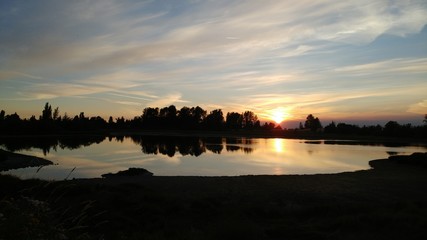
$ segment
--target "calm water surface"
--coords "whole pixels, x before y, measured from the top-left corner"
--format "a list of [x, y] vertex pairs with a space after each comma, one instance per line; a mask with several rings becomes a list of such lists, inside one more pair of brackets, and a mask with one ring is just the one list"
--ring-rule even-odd
[[102, 138], [90, 141], [74, 142], [70, 140], [50, 140], [45, 143], [30, 144], [26, 142], [2, 143], [1, 148], [25, 154], [38, 156], [53, 161], [54, 165], [47, 166], [40, 168], [34, 167], [12, 170], [5, 172], [24, 178], [56, 179], [73, 178], [89, 178], [100, 177], [103, 173], [115, 172], [133, 167], [145, 168], [158, 176], [227, 176], [273, 174], [301, 174], [334, 173], [366, 169], [370, 168], [368, 164], [369, 160], [385, 158], [392, 154], [410, 154], [414, 152], [425, 152], [427, 147], [419, 146], [358, 145], [353, 142], [341, 142], [319, 141], [311, 142], [303, 140], [248, 138], [237, 138], [153, 137], [137, 136], [139, 137]]

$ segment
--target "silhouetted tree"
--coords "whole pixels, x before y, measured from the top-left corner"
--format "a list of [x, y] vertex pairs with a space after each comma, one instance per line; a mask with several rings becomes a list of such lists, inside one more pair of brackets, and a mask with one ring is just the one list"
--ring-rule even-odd
[[242, 116], [243, 118], [243, 128], [247, 129], [251, 129], [253, 128], [255, 123], [258, 119], [256, 115], [251, 111], [245, 111]]
[[63, 118], [62, 116], [60, 123], [59, 121], [59, 125], [62, 129], [67, 130], [71, 130], [72, 128], [72, 120], [68, 115], [67, 113], [64, 113]]
[[4, 120], [5, 116], [5, 111], [3, 110], [1, 110], [0, 115], [0, 122], [2, 122]]
[[56, 120], [60, 117], [59, 112], [60, 114], [59, 110], [59, 107], [56, 107], [53, 112], [53, 117], [52, 115], [53, 120]]
[[271, 122], [267, 123], [266, 121], [262, 127], [262, 129], [267, 130], [273, 130], [275, 128], [275, 124]]
[[[45, 133], [55, 131], [56, 129], [53, 116], [52, 109], [51, 105], [47, 102], [46, 103], [43, 110], [42, 109], [42, 114], [40, 117], [40, 123], [36, 130], [41, 131]], [[59, 114], [59, 109], [58, 112]]]
[[126, 125], [128, 125], [125, 127], [132, 129], [139, 129], [144, 126], [143, 125], [142, 117], [138, 116], [136, 116], [132, 119], [133, 120], [127, 121]]
[[191, 109], [185, 106], [181, 108], [178, 114], [178, 117], [180, 128], [186, 129], [190, 128], [192, 119]]
[[62, 120], [64, 121], [68, 121], [71, 120], [71, 119], [65, 111], [63, 118], [62, 116]]
[[7, 132], [20, 132], [23, 130], [22, 127], [22, 121], [19, 115], [15, 112], [15, 113], [10, 115], [6, 115], [4, 119], [4, 130]]
[[310, 129], [312, 131], [316, 131], [321, 128], [322, 128], [321, 124], [319, 119], [314, 117], [312, 114], [309, 114], [306, 119], [305, 124], [305, 128]]
[[145, 128], [157, 128], [159, 124], [158, 119], [159, 121], [159, 108], [156, 108], [148, 107], [143, 110], [142, 118], [143, 124]]
[[327, 133], [336, 133], [337, 129], [336, 125], [334, 121], [332, 121], [329, 125], [325, 126], [324, 131]]
[[107, 125], [107, 123], [102, 117], [98, 116], [96, 117], [92, 117], [89, 119], [89, 123], [87, 127], [90, 129], [88, 130], [98, 130], [105, 129]]
[[426, 126], [427, 124], [427, 114], [425, 114], [423, 122]]
[[115, 126], [115, 124], [112, 116], [110, 116], [108, 122], [109, 129], [110, 128], [114, 128]]
[[209, 115], [207, 115], [206, 120], [206, 124], [208, 129], [217, 130], [223, 129], [224, 121], [223, 113], [221, 109], [217, 109], [212, 111], [211, 111]]
[[42, 112], [41, 120], [46, 121], [48, 121], [52, 119], [52, 109], [51, 104], [50, 106], [48, 102], [47, 102], [44, 107], [43, 111]]
[[171, 105], [171, 106], [160, 109], [159, 117], [160, 117], [161, 124], [163, 128], [172, 129], [176, 127], [177, 123], [177, 110], [175, 106], [173, 105]]
[[159, 115], [159, 108], [155, 108], [149, 107], [147, 108], [145, 108], [143, 112], [142, 117], [144, 120], [149, 119], [154, 119], [158, 117]]
[[398, 135], [399, 131], [401, 127], [400, 124], [395, 121], [390, 121], [386, 123], [384, 127], [384, 131], [385, 135], [391, 136], [394, 135]]
[[39, 127], [39, 123], [34, 115], [32, 115], [29, 120], [28, 123], [28, 127], [27, 131], [33, 131], [33, 132], [38, 130]]
[[191, 110], [193, 121], [194, 127], [196, 128], [200, 127], [200, 126], [204, 121], [206, 117], [207, 113], [206, 111], [201, 108], [201, 107], [198, 106], [194, 108], [191, 108]]
[[177, 116], [178, 111], [177, 110], [175, 106], [174, 105], [170, 105], [167, 110], [167, 114], [166, 117], [172, 120], [175, 120]]
[[230, 112], [232, 113], [227, 113], [226, 118], [226, 127], [229, 129], [241, 129], [242, 127], [242, 121], [243, 119], [241, 114], [236, 112]]
[[[261, 124], [259, 120], [257, 120], [254, 125], [254, 129], [260, 129], [261, 128]], [[279, 125], [278, 125], [279, 127], [281, 126]]]
[[126, 122], [123, 116], [122, 117], [116, 118], [116, 122], [115, 124], [118, 129], [125, 129], [126, 127]]

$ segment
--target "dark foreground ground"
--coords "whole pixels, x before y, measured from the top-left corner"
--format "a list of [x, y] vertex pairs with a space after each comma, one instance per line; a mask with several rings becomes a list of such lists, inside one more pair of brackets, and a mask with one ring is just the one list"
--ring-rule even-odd
[[105, 179], [75, 180], [56, 182], [50, 182], [35, 180], [21, 180], [8, 176], [0, 176], [0, 239], [427, 239], [427, 168], [418, 162], [396, 159], [371, 161], [372, 170], [335, 174], [309, 175], [220, 177], [116, 177]]

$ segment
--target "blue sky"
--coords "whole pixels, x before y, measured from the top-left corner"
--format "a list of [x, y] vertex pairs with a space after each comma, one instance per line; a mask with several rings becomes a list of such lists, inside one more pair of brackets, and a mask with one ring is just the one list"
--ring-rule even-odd
[[378, 1], [374, 0], [346, 1], [298, 1], [256, 0], [234, 1], [199, 0], [117, 1], [104, 0], [94, 1], [0, 1], [0, 108], [9, 113], [18, 112], [22, 117], [39, 116], [45, 102], [59, 107], [62, 115], [66, 112], [70, 116], [83, 112], [91, 116], [133, 117], [141, 114], [144, 107], [164, 107], [172, 104], [178, 107], [198, 105], [209, 111], [220, 107], [224, 112], [252, 110], [262, 119], [269, 120], [274, 115], [282, 115], [286, 122], [299, 122], [311, 113], [325, 122], [330, 120], [363, 123], [383, 123], [388, 120], [420, 124], [427, 109], [427, 1]]

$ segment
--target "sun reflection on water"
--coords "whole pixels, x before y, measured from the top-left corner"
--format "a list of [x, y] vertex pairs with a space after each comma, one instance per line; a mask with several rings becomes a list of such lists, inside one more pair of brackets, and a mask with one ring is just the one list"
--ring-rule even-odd
[[279, 139], [277, 138], [273, 140], [274, 146], [274, 152], [279, 153], [283, 153], [285, 150], [284, 145], [284, 141], [283, 139]]

